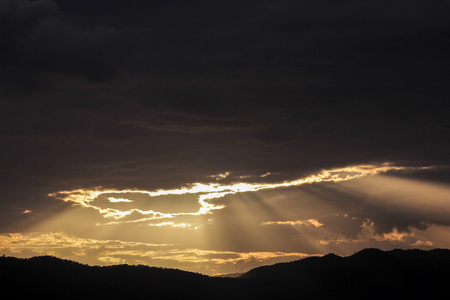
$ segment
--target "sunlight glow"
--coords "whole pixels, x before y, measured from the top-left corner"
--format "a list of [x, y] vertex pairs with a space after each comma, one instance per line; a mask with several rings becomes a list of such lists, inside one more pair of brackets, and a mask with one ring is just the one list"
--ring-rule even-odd
[[226, 173], [211, 175], [207, 177], [212, 178], [218, 181], [219, 180], [227, 178], [230, 174], [230, 172], [224, 172]]
[[165, 222], [160, 222], [162, 223], [150, 224], [146, 225], [148, 226], [159, 227], [170, 226], [176, 228], [187, 228], [191, 229], [191, 228], [196, 230], [200, 228], [197, 226], [192, 228], [192, 226], [191, 224], [183, 223]]
[[[376, 175], [390, 171], [406, 170], [411, 169], [419, 169], [408, 167], [394, 166], [388, 163], [384, 163], [379, 165], [358, 165], [321, 171], [306, 177], [291, 181], [287, 181], [279, 183], [259, 183], [237, 182], [230, 184], [221, 184], [216, 182], [210, 183], [193, 183], [181, 188], [164, 190], [163, 189], [152, 191], [128, 189], [122, 190], [116, 190], [104, 189], [100, 187], [93, 189], [82, 189], [67, 191], [60, 191], [48, 195], [50, 196], [88, 208], [95, 209], [106, 218], [112, 218], [117, 221], [107, 223], [107, 225], [134, 222], [141, 222], [158, 219], [169, 219], [178, 216], [194, 216], [210, 214], [215, 210], [223, 209], [225, 206], [212, 203], [211, 200], [218, 199], [230, 194], [250, 192], [255, 192], [261, 190], [280, 188], [284, 188], [322, 182], [339, 182], [351, 180], [366, 176]], [[149, 210], [134, 209], [126, 210], [121, 210], [114, 208], [101, 208], [93, 203], [97, 197], [106, 194], [130, 194], [128, 193], [143, 194], [152, 197], [172, 195], [177, 195], [198, 194], [198, 203], [201, 205], [197, 212], [165, 213]], [[131, 200], [122, 198], [108, 197], [109, 202], [134, 202]], [[132, 214], [139, 214], [144, 217], [137, 220], [121, 220]], [[228, 176], [230, 172], [226, 172], [222, 174], [213, 175], [212, 178], [224, 178]], [[271, 173], [265, 173], [262, 177], [266, 176]], [[317, 226], [318, 223], [314, 224], [310, 222], [311, 225]]]
[[291, 252], [242, 252], [205, 250], [193, 248], [179, 249], [175, 244], [156, 244], [115, 240], [104, 240], [81, 238], [65, 234], [61, 232], [45, 233], [13, 233], [0, 235], [0, 255], [11, 255], [22, 258], [43, 255], [51, 255], [93, 265], [130, 264], [146, 264], [164, 267], [168, 264], [172, 264], [212, 275], [234, 271], [236, 266], [240, 267], [242, 271], [247, 271], [254, 266], [255, 262], [262, 263], [289, 261], [311, 256], [310, 254]]
[[[241, 272], [266, 264], [290, 261], [309, 256], [334, 252], [342, 255], [363, 247], [387, 247], [410, 248], [449, 247], [450, 229], [448, 221], [450, 187], [448, 185], [382, 174], [391, 171], [406, 171], [423, 169], [382, 164], [378, 165], [361, 165], [325, 170], [292, 181], [276, 182], [244, 182], [240, 179], [226, 183], [212, 179], [210, 183], [193, 183], [180, 188], [160, 190], [112, 190], [101, 188], [57, 192], [50, 195], [75, 206], [32, 227], [32, 233], [0, 234], [0, 254], [27, 257], [39, 255], [52, 255], [94, 265], [104, 265], [121, 263], [173, 267], [208, 274], [217, 274]], [[412, 220], [394, 219], [405, 214]], [[315, 183], [319, 184], [298, 188], [288, 188]], [[84, 222], [77, 223], [83, 217]]]
[[126, 202], [133, 202], [133, 200], [131, 200], [123, 198], [119, 198], [109, 197], [108, 200], [113, 203]]
[[314, 219], [308, 219], [310, 220], [306, 220], [288, 221], [277, 221], [263, 222], [262, 225], [290, 225], [294, 226], [303, 225], [307, 226], [320, 227], [324, 225], [318, 221]]
[[418, 240], [413, 244], [410, 246], [434, 246], [434, 244], [430, 241], [426, 241]]

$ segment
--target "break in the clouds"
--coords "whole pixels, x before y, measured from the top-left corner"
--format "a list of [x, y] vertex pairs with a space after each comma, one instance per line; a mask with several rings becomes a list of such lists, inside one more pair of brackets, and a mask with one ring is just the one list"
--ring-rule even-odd
[[[364, 0], [248, 1], [26, 0], [0, 0], [0, 207], [0, 231], [6, 238], [21, 234], [21, 247], [10, 250], [15, 241], [2, 239], [3, 253], [51, 253], [80, 260], [91, 254], [77, 249], [78, 257], [63, 253], [70, 243], [94, 250], [92, 244], [116, 241], [120, 244], [175, 245], [173, 249], [190, 253], [184, 264], [181, 259], [158, 260], [161, 266], [178, 266], [213, 274], [290, 258], [325, 253], [349, 254], [364, 248], [448, 247], [450, 124], [448, 114], [450, 51], [450, 5], [448, 1], [386, 1]], [[98, 256], [89, 263], [121, 262], [154, 264], [156, 260], [139, 260], [137, 252], [115, 255]], [[208, 261], [190, 260], [193, 252], [210, 251], [209, 255], [245, 257], [245, 261], [211, 262], [214, 268], [207, 269]], [[68, 237], [59, 252], [51, 252], [53, 241], [45, 235]], [[263, 253], [275, 260], [259, 259]]]
[[[123, 219], [131, 215], [139, 218], [138, 219], [128, 220], [124, 222], [142, 222], [157, 219], [168, 219], [183, 215], [200, 215], [211, 214], [213, 210], [221, 209], [225, 206], [213, 204], [213, 200], [218, 199], [230, 194], [253, 192], [261, 190], [283, 188], [299, 186], [307, 184], [326, 182], [338, 182], [350, 180], [365, 176], [375, 175], [395, 170], [415, 169], [410, 167], [404, 167], [394, 166], [387, 163], [380, 165], [359, 165], [322, 171], [304, 178], [278, 183], [255, 183], [237, 182], [227, 185], [212, 183], [207, 184], [201, 183], [193, 183], [179, 189], [167, 190], [160, 189], [155, 191], [131, 190], [105, 190], [100, 187], [93, 190], [87, 190], [61, 191], [48, 195], [62, 200], [96, 210], [106, 218], [110, 218], [118, 220]], [[128, 210], [123, 210], [110, 207], [103, 207], [97, 203], [102, 195], [112, 195], [114, 194], [125, 195], [129, 194], [149, 196], [151, 198], [140, 201], [152, 202], [152, 197], [158, 197], [176, 195], [187, 195], [192, 194], [197, 195], [198, 210], [194, 212], [165, 213], [152, 210], [144, 210], [137, 208], [132, 208]], [[107, 198], [111, 203], [130, 202], [136, 201], [122, 198], [109, 197]], [[159, 224], [177, 226], [173, 222]], [[165, 201], [175, 201], [172, 198]], [[116, 222], [113, 224], [120, 224], [120, 222]], [[219, 178], [224, 176], [219, 175]]]

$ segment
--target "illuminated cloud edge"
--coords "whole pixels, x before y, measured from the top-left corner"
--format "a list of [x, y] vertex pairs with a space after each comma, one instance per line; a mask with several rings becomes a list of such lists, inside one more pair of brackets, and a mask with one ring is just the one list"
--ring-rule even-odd
[[[134, 223], [162, 219], [170, 219], [180, 216], [196, 216], [210, 214], [215, 210], [220, 210], [226, 206], [214, 204], [211, 200], [218, 199], [231, 194], [241, 193], [280, 188], [285, 188], [324, 182], [338, 182], [347, 181], [367, 176], [372, 176], [391, 171], [425, 169], [429, 169], [431, 167], [413, 167], [395, 166], [390, 163], [355, 165], [340, 168], [326, 169], [303, 178], [276, 183], [258, 183], [236, 182], [228, 184], [222, 184], [217, 182], [205, 183], [192, 183], [180, 188], [172, 189], [160, 189], [151, 191], [134, 189], [125, 189], [121, 190], [111, 189], [106, 189], [99, 187], [92, 189], [81, 189], [66, 191], [61, 191], [49, 194], [49, 196], [87, 208], [95, 209], [105, 218], [115, 219], [111, 222], [105, 224], [107, 225], [126, 223]], [[150, 210], [143, 210], [134, 208], [127, 210], [121, 210], [114, 208], [101, 208], [93, 203], [95, 199], [102, 195], [129, 194], [129, 193], [146, 195], [152, 197], [174, 195], [183, 195], [194, 194], [199, 195], [197, 199], [200, 206], [197, 212], [166, 213]], [[190, 227], [183, 224], [179, 224], [171, 222], [165, 222], [151, 226]], [[108, 197], [109, 202], [133, 202], [133, 200], [122, 198]], [[140, 214], [143, 218], [132, 220], [122, 220], [126, 217], [134, 213]], [[224, 175], [220, 174], [220, 176], [228, 176], [230, 172], [225, 172]], [[210, 177], [216, 179], [218, 175], [214, 175]]]

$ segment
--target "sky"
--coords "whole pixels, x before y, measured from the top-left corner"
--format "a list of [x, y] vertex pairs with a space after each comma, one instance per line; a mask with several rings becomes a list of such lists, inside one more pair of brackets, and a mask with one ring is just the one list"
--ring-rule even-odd
[[51, 255], [92, 265], [139, 264], [186, 270], [210, 275], [248, 271], [253, 267], [330, 253], [349, 255], [366, 247], [411, 249], [450, 248], [450, 121], [448, 106], [450, 91], [450, 1], [402, 0], [203, 1], [77, 0], [0, 0], [0, 255], [23, 257]]

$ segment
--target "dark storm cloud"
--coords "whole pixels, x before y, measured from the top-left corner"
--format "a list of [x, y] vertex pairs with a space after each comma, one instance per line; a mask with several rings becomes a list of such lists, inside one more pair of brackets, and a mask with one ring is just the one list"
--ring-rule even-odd
[[1, 15], [1, 21], [4, 26], [2, 26], [2, 41], [6, 42], [9, 40], [14, 40], [17, 35], [26, 34], [32, 31], [34, 27], [47, 18], [51, 18], [56, 14], [58, 7], [56, 3], [50, 0], [46, 1], [35, 1], [31, 2], [26, 0], [19, 0], [15, 1], [5, 0], [0, 1]]
[[1, 16], [4, 30], [2, 34], [3, 48], [3, 54], [0, 62], [5, 67], [2, 73], [19, 91], [28, 87], [28, 82], [19, 83], [22, 78], [17, 69], [21, 71], [27, 70], [31, 85], [39, 83], [42, 72], [54, 72], [72, 75], [80, 75], [92, 81], [106, 80], [117, 75], [115, 74], [116, 68], [124, 62], [126, 55], [130, 53], [133, 46], [133, 41], [138, 40], [136, 31], [131, 30], [125, 31], [99, 25], [93, 28], [84, 28], [73, 23], [60, 15], [60, 10], [56, 2], [50, 1], [6, 1], [2, 3], [5, 11]]
[[[10, 49], [26, 51], [37, 54], [38, 61], [45, 57], [49, 62], [43, 62], [42, 68], [60, 68], [64, 71], [78, 71], [83, 76], [89, 77], [87, 65], [94, 69], [103, 67], [110, 71], [117, 61], [129, 57], [125, 54], [136, 53], [140, 67], [161, 72], [178, 72], [198, 75], [207, 72], [222, 76], [228, 72], [245, 71], [252, 67], [258, 71], [281, 72], [287, 75], [307, 76], [316, 75], [323, 68], [334, 68], [343, 72], [351, 71], [354, 63], [376, 63], [387, 58], [397, 60], [403, 68], [402, 60], [433, 52], [446, 53], [441, 47], [446, 45], [448, 22], [447, 18], [448, 6], [444, 1], [429, 6], [425, 1], [402, 2], [356, 1], [344, 1], [333, 3], [327, 1], [277, 2], [266, 1], [224, 2], [219, 3], [175, 1], [164, 2], [144, 1], [20, 1], [21, 5], [15, 7], [15, 12], [7, 20], [15, 30], [8, 30], [8, 34], [14, 42]], [[10, 59], [17, 55], [24, 56], [19, 52], [12, 53]]]
[[[450, 31], [450, 4], [446, 1], [257, 1], [106, 1], [94, 0], [64, 1], [4, 1], [0, 2], [1, 69], [0, 74], [0, 136], [3, 147], [1, 151], [3, 203], [9, 208], [2, 211], [2, 225], [11, 224], [10, 207], [35, 211], [55, 204], [45, 195], [57, 191], [83, 187], [152, 188], [180, 186], [187, 182], [204, 181], [207, 176], [231, 171], [231, 178], [247, 175], [259, 176], [268, 172], [281, 174], [264, 180], [294, 179], [322, 168], [387, 160], [412, 165], [449, 163], [449, 124], [445, 106], [448, 99]], [[340, 197], [341, 204], [351, 206], [348, 198]]]
[[[419, 118], [430, 123], [448, 91], [444, 65], [448, 63], [448, 4], [441, 1], [431, 5], [423, 1], [402, 2], [356, 1], [342, 1], [338, 3], [326, 1], [253, 1], [220, 3], [175, 1], [161, 3], [152, 1], [20, 1], [20, 5], [11, 5], [12, 1], [3, 1], [9, 8], [6, 21], [14, 30], [5, 30], [8, 41], [5, 48], [8, 55], [3, 56], [3, 63], [10, 66], [4, 73], [7, 84], [3, 87], [14, 92], [50, 88], [56, 74], [81, 76], [91, 81], [102, 81], [123, 78], [123, 83], [139, 104], [150, 109], [164, 105], [189, 113], [232, 115], [236, 112], [278, 108], [290, 114], [296, 121], [316, 119], [339, 122], [338, 130], [346, 130], [341, 119], [391, 122], [398, 118]], [[272, 142], [277, 134], [272, 130], [265, 130], [258, 135]], [[420, 102], [432, 92], [431, 104], [424, 109]], [[442, 113], [433, 122], [440, 124], [444, 123]], [[48, 79], [43, 78], [42, 72], [50, 72]], [[134, 70], [140, 70], [138, 82]]]

